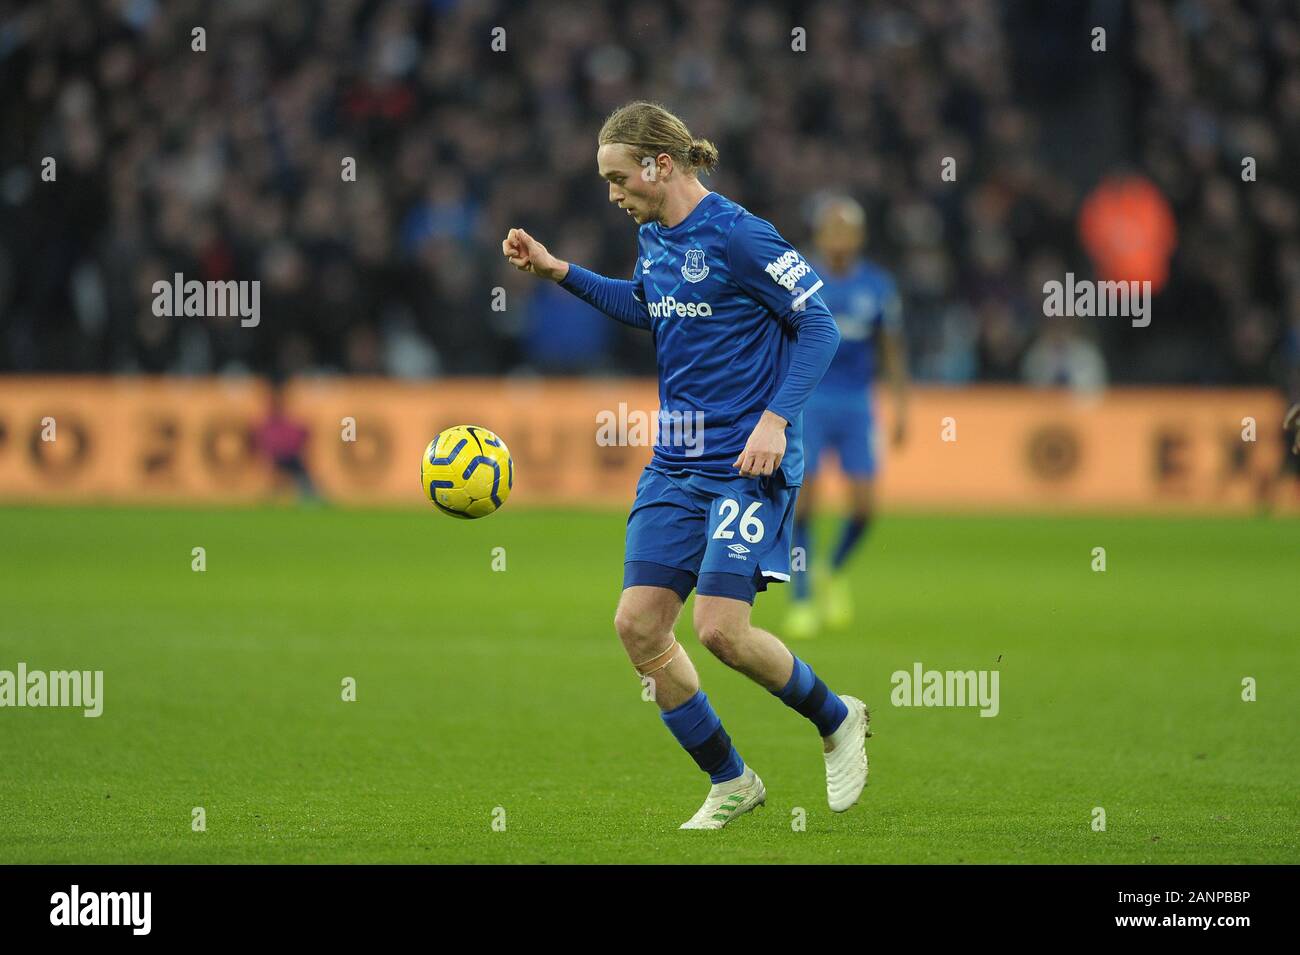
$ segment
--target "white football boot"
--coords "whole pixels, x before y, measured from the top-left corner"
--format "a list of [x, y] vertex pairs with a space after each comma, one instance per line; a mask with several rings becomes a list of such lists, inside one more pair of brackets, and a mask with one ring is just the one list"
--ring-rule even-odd
[[824, 753], [828, 803], [833, 812], [842, 812], [852, 807], [858, 800], [868, 778], [868, 761], [864, 741], [871, 736], [869, 711], [862, 701], [854, 697], [841, 695], [849, 714], [829, 738], [834, 748]]
[[691, 819], [681, 825], [679, 829], [721, 829], [737, 817], [765, 803], [766, 794], [763, 781], [747, 766], [741, 776], [712, 786], [704, 803]]

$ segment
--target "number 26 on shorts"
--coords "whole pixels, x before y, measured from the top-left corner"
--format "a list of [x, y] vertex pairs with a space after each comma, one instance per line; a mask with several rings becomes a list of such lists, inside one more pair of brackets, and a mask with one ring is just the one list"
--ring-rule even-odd
[[756, 513], [762, 505], [762, 501], [755, 501], [747, 507], [742, 516], [740, 504], [734, 499], [726, 498], [718, 501], [719, 513], [722, 519], [712, 535], [713, 539], [733, 539], [736, 532], [729, 528], [739, 515], [738, 529], [741, 536], [747, 543], [755, 543], [762, 540], [765, 530], [764, 524]]

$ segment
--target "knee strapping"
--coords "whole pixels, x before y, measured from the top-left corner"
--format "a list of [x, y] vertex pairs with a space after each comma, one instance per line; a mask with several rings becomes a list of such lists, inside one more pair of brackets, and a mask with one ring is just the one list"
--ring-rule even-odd
[[[680, 651], [680, 645], [676, 640], [674, 634], [670, 634], [670, 643], [666, 648], [647, 660], [638, 663], [634, 661], [633, 666], [642, 677], [649, 676], [667, 667], [679, 654], [675, 651]], [[647, 670], [642, 668], [655, 664], [666, 656], [668, 658], [652, 668]]]

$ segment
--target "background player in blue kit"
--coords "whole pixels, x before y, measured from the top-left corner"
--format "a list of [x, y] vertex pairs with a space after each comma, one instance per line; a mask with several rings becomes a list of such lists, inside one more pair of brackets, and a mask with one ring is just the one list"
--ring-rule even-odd
[[[695, 588], [694, 625], [702, 643], [723, 662], [754, 680], [811, 721], [823, 738], [828, 802], [834, 812], [852, 807], [866, 783], [869, 714], [860, 699], [835, 694], [775, 636], [750, 624], [753, 597], [773, 580], [789, 580], [795, 499], [803, 476], [801, 412], [836, 351], [840, 334], [819, 292], [823, 284], [809, 264], [765, 221], [702, 185], [697, 176], [717, 164], [717, 149], [706, 140], [695, 139], [678, 118], [657, 104], [637, 102], [614, 111], [600, 130], [597, 163], [613, 201], [639, 224], [638, 255], [631, 280], [612, 280], [558, 259], [522, 229], [510, 229], [502, 251], [515, 267], [554, 281], [615, 319], [652, 332], [658, 365], [661, 426], [651, 462], [641, 476], [627, 527], [623, 590], [614, 623], [635, 669], [652, 680], [664, 723], [713, 782], [705, 803], [681, 828], [719, 828], [766, 801], [764, 783], [742, 760], [704, 693], [687, 651], [675, 639], [674, 628], [686, 597]], [[673, 439], [682, 431], [661, 424], [673, 421], [700, 422], [689, 443]]]
[[[852, 619], [852, 594], [843, 571], [851, 554], [866, 536], [874, 509], [874, 481], [877, 468], [872, 393], [876, 353], [879, 349], [891, 384], [895, 411], [892, 445], [901, 447], [906, 435], [908, 379], [899, 295], [890, 275], [860, 255], [867, 235], [863, 207], [848, 197], [831, 197], [820, 204], [816, 216], [815, 243], [818, 255], [814, 265], [826, 281], [820, 293], [838, 323], [842, 338], [837, 353], [804, 411], [805, 486], [796, 511], [794, 542], [803, 551], [793, 575], [793, 600], [785, 628], [791, 637], [813, 637], [822, 621], [833, 627], [846, 627]], [[816, 575], [822, 590], [821, 612], [810, 597], [814, 565], [811, 524], [816, 497], [816, 476], [824, 454], [833, 449], [849, 482], [849, 511], [827, 571]]]

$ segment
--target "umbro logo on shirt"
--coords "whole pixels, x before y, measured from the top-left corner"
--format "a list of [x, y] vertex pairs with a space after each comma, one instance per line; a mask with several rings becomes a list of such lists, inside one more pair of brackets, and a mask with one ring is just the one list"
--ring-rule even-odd
[[738, 556], [746, 554], [750, 552], [750, 549], [739, 543], [735, 543], [731, 545], [728, 545], [727, 549], [733, 552], [733, 554]]

